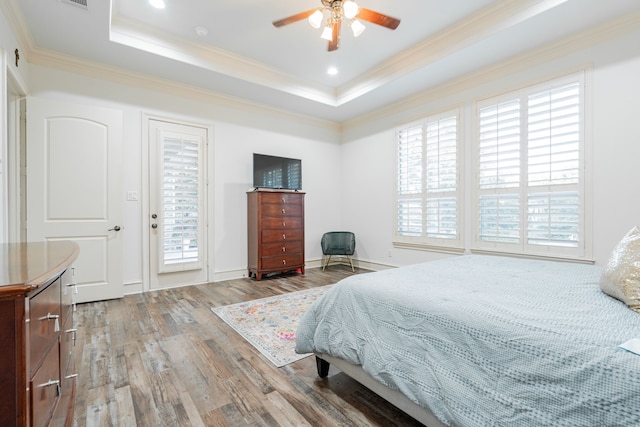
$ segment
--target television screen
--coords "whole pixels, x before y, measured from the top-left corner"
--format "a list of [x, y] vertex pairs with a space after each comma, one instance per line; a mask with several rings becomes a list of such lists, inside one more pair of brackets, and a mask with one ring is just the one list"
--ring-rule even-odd
[[302, 190], [301, 179], [301, 160], [253, 153], [253, 187], [258, 188]]

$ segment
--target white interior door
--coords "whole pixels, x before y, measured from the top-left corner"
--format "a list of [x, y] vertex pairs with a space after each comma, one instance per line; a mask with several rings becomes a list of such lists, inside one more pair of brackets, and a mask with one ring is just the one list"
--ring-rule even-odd
[[208, 278], [207, 254], [206, 173], [207, 128], [186, 125], [151, 119], [149, 123], [149, 191], [150, 289], [160, 289], [206, 282]]
[[75, 297], [75, 302], [85, 302], [123, 297], [122, 267], [121, 190], [122, 111], [35, 98], [27, 98], [27, 191], [27, 241], [73, 240], [80, 245], [80, 252], [76, 264], [75, 277], [78, 284], [78, 293]]

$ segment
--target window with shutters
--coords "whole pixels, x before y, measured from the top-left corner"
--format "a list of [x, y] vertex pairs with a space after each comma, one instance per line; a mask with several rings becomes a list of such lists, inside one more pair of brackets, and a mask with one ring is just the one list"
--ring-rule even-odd
[[536, 255], [583, 257], [585, 248], [584, 181], [584, 135], [583, 76], [574, 76], [478, 103], [477, 146], [475, 160], [477, 181], [474, 186], [476, 196], [475, 247], [479, 249]]
[[193, 139], [188, 139], [179, 134], [172, 135], [168, 133], [163, 141], [162, 152], [162, 206], [163, 212], [161, 225], [162, 235], [162, 263], [165, 267], [161, 271], [172, 270], [171, 265], [201, 263], [200, 249], [201, 219], [202, 174], [201, 165], [202, 158], [200, 141]]
[[452, 111], [398, 128], [396, 132], [397, 164], [396, 219], [394, 234], [394, 243], [399, 246], [410, 245], [459, 248], [461, 244], [459, 221], [460, 223], [459, 151], [458, 132], [459, 115], [458, 111]]

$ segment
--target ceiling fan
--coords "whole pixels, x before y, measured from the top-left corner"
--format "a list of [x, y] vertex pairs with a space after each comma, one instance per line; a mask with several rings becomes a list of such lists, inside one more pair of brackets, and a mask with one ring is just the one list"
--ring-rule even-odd
[[358, 19], [369, 22], [394, 30], [399, 26], [400, 20], [366, 8], [360, 7], [353, 0], [321, 0], [323, 6], [321, 8], [311, 9], [273, 22], [273, 25], [278, 28], [307, 18], [311, 26], [319, 29], [326, 16], [325, 27], [320, 37], [328, 41], [328, 51], [338, 50], [340, 37], [341, 27], [343, 20], [348, 23], [352, 30], [355, 37], [357, 37], [364, 31], [365, 27]]

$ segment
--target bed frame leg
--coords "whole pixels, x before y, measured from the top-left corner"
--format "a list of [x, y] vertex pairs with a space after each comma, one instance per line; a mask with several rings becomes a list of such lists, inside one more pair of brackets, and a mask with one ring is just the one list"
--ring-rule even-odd
[[330, 363], [324, 360], [317, 356], [316, 357], [317, 371], [318, 375], [322, 378], [326, 378], [328, 375], [329, 371]]

